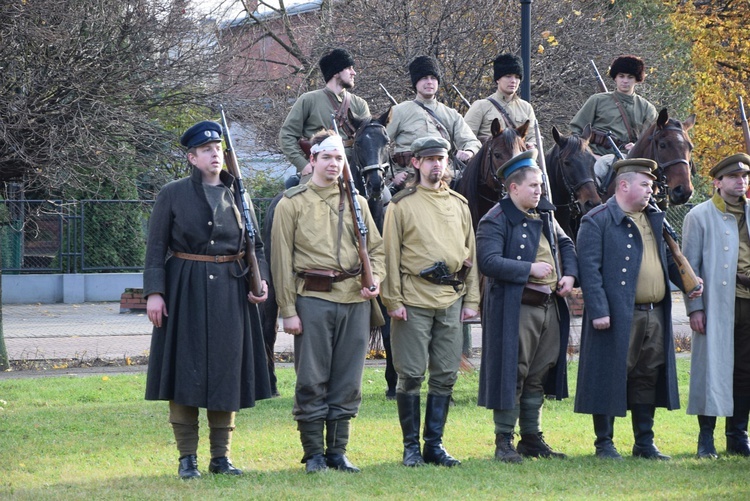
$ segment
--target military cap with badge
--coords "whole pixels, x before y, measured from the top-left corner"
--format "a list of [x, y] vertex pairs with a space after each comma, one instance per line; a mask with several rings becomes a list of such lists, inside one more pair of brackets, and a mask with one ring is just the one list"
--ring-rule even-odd
[[709, 175], [716, 180], [726, 175], [738, 172], [750, 172], [750, 155], [743, 153], [732, 155], [722, 160], [718, 163], [710, 170]]
[[210, 142], [222, 142], [222, 125], [213, 121], [201, 121], [192, 126], [186, 131], [183, 134], [180, 139], [180, 142], [182, 146], [188, 149], [194, 148]]
[[626, 158], [615, 162], [612, 167], [616, 175], [632, 172], [642, 173], [655, 180], [656, 176], [654, 173], [658, 166], [656, 162], [650, 159], [640, 158]]

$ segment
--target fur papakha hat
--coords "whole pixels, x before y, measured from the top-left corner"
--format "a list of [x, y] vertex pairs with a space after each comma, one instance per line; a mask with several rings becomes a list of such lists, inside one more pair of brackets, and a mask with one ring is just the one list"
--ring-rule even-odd
[[630, 74], [635, 76], [637, 82], [642, 82], [645, 77], [645, 65], [642, 59], [633, 55], [624, 55], [615, 59], [610, 66], [609, 75], [613, 79], [620, 73]]
[[522, 81], [524, 77], [523, 66], [520, 58], [511, 54], [508, 53], [499, 55], [493, 62], [494, 76], [494, 81], [498, 80], [505, 75], [514, 74], [518, 75]]
[[334, 75], [347, 68], [354, 66], [355, 62], [351, 54], [346, 49], [337, 48], [326, 54], [319, 60], [319, 66], [323, 75], [324, 81], [327, 83]]
[[412, 60], [408, 67], [413, 88], [416, 88], [416, 84], [420, 79], [430, 75], [435, 76], [439, 84], [441, 77], [437, 61], [433, 58], [428, 56], [418, 56]]

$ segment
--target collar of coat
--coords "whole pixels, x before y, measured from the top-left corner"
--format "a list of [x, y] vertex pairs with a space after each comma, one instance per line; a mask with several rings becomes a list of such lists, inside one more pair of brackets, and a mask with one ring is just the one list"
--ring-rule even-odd
[[[220, 180], [225, 187], [232, 189], [235, 177], [225, 170], [220, 171]], [[202, 184], [202, 172], [197, 168], [193, 166], [192, 168], [192, 172], [190, 177], [192, 182], [198, 184]]]
[[[612, 215], [614, 222], [618, 225], [622, 223], [624, 219], [628, 218], [628, 216], [622, 209], [617, 202], [615, 197], [613, 196], [605, 202], [606, 207]], [[650, 216], [658, 214], [664, 214], [661, 210], [654, 206], [650, 204], [642, 211], [650, 218]]]
[[[518, 224], [526, 218], [526, 213], [517, 208], [508, 195], [499, 201], [501, 209], [511, 223], [514, 225]], [[536, 209], [537, 212], [541, 214], [549, 211], [554, 210], [554, 205], [549, 202], [546, 198], [542, 197]]]

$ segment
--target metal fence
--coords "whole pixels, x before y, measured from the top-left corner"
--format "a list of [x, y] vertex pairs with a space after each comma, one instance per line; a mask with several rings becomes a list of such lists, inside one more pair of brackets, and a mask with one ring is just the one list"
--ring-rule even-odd
[[[5, 200], [0, 202], [0, 252], [3, 273], [77, 273], [142, 271], [144, 264], [148, 221], [154, 201], [79, 200], [75, 201], [47, 200], [29, 200], [13, 201]], [[261, 225], [270, 199], [253, 199], [257, 218]]]

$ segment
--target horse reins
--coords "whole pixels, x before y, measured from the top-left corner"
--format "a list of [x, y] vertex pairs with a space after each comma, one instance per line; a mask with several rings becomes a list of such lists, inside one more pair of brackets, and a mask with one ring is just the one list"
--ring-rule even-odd
[[[370, 196], [368, 190], [366, 180], [366, 176], [370, 171], [377, 170], [384, 176], [385, 172], [391, 165], [387, 162], [382, 163], [369, 164], [361, 167], [358, 165], [359, 176], [365, 191], [365, 198], [369, 200]], [[386, 128], [378, 122], [369, 121], [356, 131], [353, 138], [353, 156], [355, 161], [359, 162], [359, 150], [357, 137], [369, 127], [377, 127], [382, 129]], [[388, 137], [387, 131], [383, 130], [387, 139]]]
[[686, 164], [692, 170], [692, 158], [689, 162], [686, 158], [677, 158], [665, 163], [660, 162], [658, 155], [658, 149], [657, 145], [659, 137], [663, 131], [679, 131], [687, 141], [692, 150], [692, 143], [678, 121], [679, 126], [673, 125], [667, 125], [661, 128], [657, 128], [649, 137], [651, 144], [652, 156], [657, 165], [656, 179], [655, 183], [659, 190], [659, 194], [653, 197], [659, 204], [669, 200], [669, 195], [670, 189], [667, 183], [666, 176], [666, 169], [674, 165], [682, 163]]

